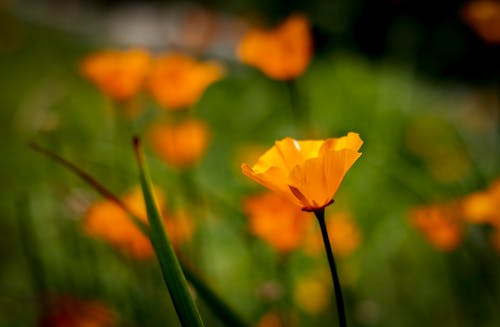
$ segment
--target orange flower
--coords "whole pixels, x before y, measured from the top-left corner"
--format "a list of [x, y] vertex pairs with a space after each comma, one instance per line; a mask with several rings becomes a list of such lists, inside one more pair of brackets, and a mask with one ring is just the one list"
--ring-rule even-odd
[[116, 100], [120, 101], [129, 99], [138, 93], [142, 87], [149, 70], [150, 60], [149, 54], [144, 50], [136, 49], [125, 51], [108, 50], [96, 53], [84, 58], [81, 64], [81, 70], [82, 74], [96, 85], [103, 93]]
[[[348, 212], [335, 212], [327, 221], [327, 229], [331, 240], [334, 253], [343, 256], [347, 256], [354, 252], [358, 247], [361, 240], [361, 235], [357, 226]], [[323, 248], [323, 242], [321, 234], [318, 229], [306, 243], [306, 249], [313, 253], [319, 253]]]
[[486, 190], [473, 193], [464, 198], [463, 203], [464, 218], [471, 223], [488, 223], [500, 226], [500, 180], [497, 180]]
[[278, 313], [270, 311], [263, 316], [262, 316], [256, 325], [256, 327], [282, 327], [283, 325], [279, 316]]
[[259, 69], [271, 78], [279, 80], [289, 80], [300, 76], [308, 66], [312, 53], [312, 41], [308, 19], [301, 15], [292, 15], [281, 25], [272, 30], [252, 29], [241, 40], [237, 50], [239, 59], [243, 62]]
[[149, 132], [149, 140], [153, 150], [168, 164], [178, 167], [185, 167], [195, 164], [204, 154], [209, 142], [210, 134], [207, 126], [201, 121], [191, 119], [180, 123], [171, 125], [167, 124], [153, 126]]
[[307, 215], [299, 207], [274, 193], [265, 193], [265, 194], [249, 197], [244, 200], [243, 208], [245, 212], [249, 217], [249, 228], [251, 233], [263, 239], [281, 253], [286, 253], [291, 251], [299, 246], [311, 221]]
[[274, 146], [260, 157], [254, 166], [250, 167], [246, 164], [242, 164], [242, 173], [266, 187], [278, 193], [298, 205], [305, 211], [316, 211], [332, 203], [334, 197], [346, 173], [354, 163], [362, 155], [358, 151], [363, 142], [357, 133], [350, 132], [347, 136], [322, 140], [316, 140], [298, 141], [291, 138], [276, 141]]
[[40, 321], [40, 327], [111, 327], [117, 325], [117, 315], [104, 304], [98, 301], [85, 301], [70, 297], [59, 297], [51, 302], [48, 312], [44, 313]]
[[414, 227], [418, 229], [427, 239], [430, 243], [438, 249], [444, 251], [450, 251], [456, 248], [462, 240], [463, 232], [463, 226], [460, 207], [458, 203], [450, 203], [448, 204], [442, 204], [419, 207], [414, 209], [411, 215], [411, 221]]
[[484, 41], [494, 44], [496, 43], [500, 43], [500, 2], [492, 0], [478, 0], [467, 3], [463, 9], [462, 14], [464, 19]]
[[[109, 200], [102, 200], [92, 205], [86, 212], [83, 223], [85, 231], [90, 235], [104, 239], [124, 252], [138, 259], [147, 259], [153, 257], [154, 253], [152, 246], [149, 240], [133, 222], [128, 213], [113, 202]], [[131, 212], [144, 222], [148, 224], [146, 209], [141, 190], [138, 188], [122, 197], [122, 201]], [[164, 218], [164, 222], [168, 233], [174, 246], [177, 246], [192, 236], [192, 225], [189, 233], [185, 232], [187, 216], [180, 218], [183, 220], [178, 227], [181, 231], [177, 230], [173, 226], [179, 220], [175, 217]], [[164, 212], [165, 207], [162, 193], [157, 189], [155, 189], [157, 204], [160, 212]]]
[[153, 66], [148, 82], [149, 90], [158, 102], [167, 109], [181, 109], [192, 105], [197, 102], [209, 85], [223, 77], [223, 67], [218, 63], [213, 61], [203, 62], [198, 62], [191, 58], [180, 54], [168, 54], [156, 60]]

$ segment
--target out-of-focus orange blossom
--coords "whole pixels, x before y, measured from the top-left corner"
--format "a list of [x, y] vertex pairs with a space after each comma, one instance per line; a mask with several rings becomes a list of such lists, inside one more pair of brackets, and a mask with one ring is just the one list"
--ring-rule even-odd
[[498, 179], [489, 186], [486, 190], [475, 192], [467, 196], [463, 200], [463, 205], [464, 217], [468, 222], [475, 223], [488, 223], [494, 225], [500, 226], [500, 179]]
[[[109, 200], [103, 200], [92, 204], [85, 214], [83, 222], [84, 229], [89, 235], [103, 239], [119, 249], [137, 259], [148, 259], [154, 256], [154, 252], [150, 241], [134, 223], [128, 213], [115, 203]], [[191, 238], [194, 227], [185, 221], [189, 218], [184, 214], [180, 218], [175, 215], [167, 217], [164, 216], [164, 224], [174, 246], [177, 246]], [[127, 209], [144, 222], [148, 224], [146, 209], [141, 190], [138, 188], [120, 198]], [[164, 199], [161, 191], [155, 187], [155, 192], [158, 208], [162, 214], [165, 210]], [[175, 224], [179, 221], [179, 225]]]
[[176, 123], [157, 124], [152, 126], [149, 131], [149, 141], [152, 148], [159, 157], [168, 164], [180, 168], [190, 166], [198, 162], [204, 154], [209, 143], [210, 133], [208, 126], [202, 121], [191, 119]]
[[[345, 211], [339, 211], [341, 212], [336, 212], [329, 216], [326, 223], [329, 236], [332, 243], [332, 248], [334, 253], [341, 256], [348, 256], [354, 252], [358, 247], [361, 241], [361, 234], [351, 215]], [[323, 242], [320, 230], [315, 230], [315, 233], [310, 234], [305, 245], [305, 250], [310, 253], [315, 254], [323, 251]]]
[[167, 54], [158, 58], [154, 61], [148, 81], [148, 87], [151, 93], [161, 106], [169, 110], [182, 109], [186, 108], [196, 103], [210, 84], [222, 78], [224, 70], [221, 64], [214, 61], [200, 62], [190, 57], [179, 54]]
[[465, 5], [462, 11], [462, 15], [464, 19], [471, 27], [485, 42], [495, 44], [500, 43], [500, 2], [493, 0], [474, 0]]
[[106, 95], [115, 100], [121, 101], [130, 99], [140, 91], [149, 72], [150, 66], [150, 57], [147, 51], [140, 49], [125, 50], [127, 51], [107, 50], [92, 54], [83, 59], [80, 66], [80, 70], [85, 77], [91, 81]]
[[312, 140], [298, 141], [291, 138], [276, 141], [274, 146], [262, 155], [252, 167], [242, 163], [242, 173], [271, 190], [288, 199], [306, 211], [313, 211], [321, 209], [332, 203], [334, 197], [346, 173], [354, 163], [362, 155], [358, 151], [363, 142], [357, 133], [350, 132], [347, 136], [322, 140]]
[[271, 311], [262, 316], [258, 322], [257, 321], [256, 327], [283, 327], [279, 314], [273, 311]]
[[464, 226], [462, 216], [462, 211], [459, 203], [453, 202], [418, 207], [413, 209], [411, 213], [411, 221], [413, 226], [422, 233], [425, 238], [437, 249], [446, 252], [454, 250], [461, 243], [463, 236], [463, 230]]
[[251, 29], [244, 35], [239, 44], [237, 51], [237, 55], [242, 62], [255, 67], [259, 69], [271, 78], [279, 80], [288, 80], [293, 79], [301, 75], [307, 67], [311, 59], [312, 53], [312, 38], [310, 30], [309, 21], [302, 15], [296, 14], [289, 17], [280, 25], [274, 29], [269, 30], [259, 29]]
[[281, 253], [287, 253], [297, 248], [302, 242], [312, 219], [296, 205], [283, 198], [277, 194], [269, 192], [259, 195], [252, 196], [244, 199], [243, 208], [249, 219], [249, 229], [252, 234], [261, 238], [274, 248]]
[[109, 327], [116, 326], [118, 322], [116, 313], [109, 308], [104, 303], [97, 301], [86, 301], [71, 297], [66, 296], [62, 296], [52, 300], [49, 306], [48, 311], [43, 313], [38, 326], [45, 327]]

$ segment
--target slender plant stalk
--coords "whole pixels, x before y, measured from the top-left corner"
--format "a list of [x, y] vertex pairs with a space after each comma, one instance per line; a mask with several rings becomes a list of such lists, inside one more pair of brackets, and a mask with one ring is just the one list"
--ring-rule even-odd
[[[186, 277], [191, 283], [196, 290], [198, 295], [202, 298], [207, 305], [226, 326], [237, 327], [245, 327], [249, 325], [242, 320], [238, 314], [236, 313], [211, 289], [186, 261], [179, 258], [183, 270]], [[34, 143], [28, 143], [31, 148], [45, 155], [75, 174], [88, 184], [102, 196], [107, 199], [114, 202], [124, 210], [138, 226], [145, 235], [150, 239], [150, 228], [130, 211], [120, 198], [90, 175], [74, 164], [49, 150], [41, 146]]]
[[163, 222], [157, 207], [152, 190], [152, 184], [150, 176], [139, 139], [134, 136], [134, 149], [139, 168], [139, 172], [142, 189], [147, 211], [148, 220], [151, 227], [151, 242], [155, 251], [162, 273], [164, 279], [172, 299], [177, 314], [182, 326], [189, 327], [204, 326], [203, 322], [194, 301], [191, 296], [184, 274], [164, 227]]
[[338, 275], [334, 258], [330, 243], [329, 237], [327, 231], [325, 220], [324, 208], [314, 211], [314, 213], [319, 223], [327, 257], [332, 277], [334, 288], [335, 295], [340, 327], [345, 327], [347, 326], [344, 303], [340, 282]]

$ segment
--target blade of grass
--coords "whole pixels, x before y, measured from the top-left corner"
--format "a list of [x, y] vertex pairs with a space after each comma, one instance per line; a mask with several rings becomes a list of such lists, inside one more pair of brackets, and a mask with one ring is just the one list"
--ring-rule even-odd
[[[187, 279], [192, 285], [211, 311], [227, 326], [236, 327], [245, 327], [249, 325], [244, 322], [234, 310], [227, 305], [211, 288], [207, 286], [201, 277], [195, 272], [193, 268], [188, 266], [185, 261], [179, 258], [181, 266]], [[74, 173], [98, 192], [103, 197], [115, 203], [128, 213], [131, 218], [145, 235], [150, 239], [150, 231], [149, 226], [132, 213], [129, 208], [125, 205], [121, 199], [90, 175], [74, 164], [49, 150], [41, 146], [34, 143], [29, 143], [29, 146], [36, 151], [45, 155], [69, 170]]]
[[150, 236], [152, 244], [159, 262], [163, 277], [168, 289], [178, 316], [182, 325], [191, 327], [198, 326], [204, 326], [196, 306], [189, 292], [188, 285], [174, 250], [166, 233], [163, 224], [163, 220], [160, 215], [157, 208], [152, 190], [152, 184], [148, 168], [146, 164], [139, 139], [134, 136], [134, 149], [139, 168], [140, 179], [149, 222], [151, 230]]

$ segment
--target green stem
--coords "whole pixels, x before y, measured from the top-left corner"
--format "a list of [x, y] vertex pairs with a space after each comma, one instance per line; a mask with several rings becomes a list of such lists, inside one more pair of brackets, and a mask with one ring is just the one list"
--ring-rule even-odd
[[327, 231], [325, 220], [324, 208], [314, 211], [314, 213], [319, 223], [325, 248], [326, 253], [332, 277], [333, 282], [337, 308], [339, 319], [339, 325], [342, 327], [346, 327], [347, 325], [345, 314], [345, 310], [343, 297], [340, 282], [338, 275], [334, 258], [330, 243], [329, 237]]

